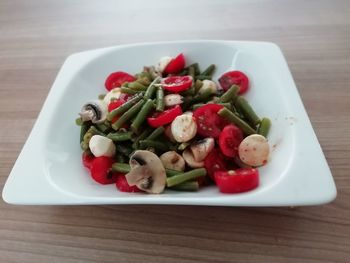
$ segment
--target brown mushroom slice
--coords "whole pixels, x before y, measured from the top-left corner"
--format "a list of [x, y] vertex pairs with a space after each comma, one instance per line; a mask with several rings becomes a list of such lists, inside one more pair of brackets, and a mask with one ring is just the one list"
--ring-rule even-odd
[[188, 166], [190, 166], [192, 168], [199, 168], [204, 167], [204, 161], [201, 161], [199, 162], [194, 159], [194, 156], [190, 148], [187, 148], [183, 153], [182, 155], [184, 159]]
[[163, 153], [160, 157], [161, 162], [162, 160], [163, 166], [167, 169], [169, 169], [179, 171], [184, 171], [185, 169], [185, 162], [182, 156], [177, 153], [174, 151], [170, 151]]
[[96, 100], [84, 104], [79, 114], [81, 117], [82, 121], [92, 121], [92, 123], [100, 123], [105, 121], [107, 117], [108, 111], [107, 104], [102, 101]]
[[259, 166], [266, 164], [269, 156], [269, 145], [266, 138], [264, 136], [256, 134], [254, 134], [246, 137], [240, 144], [238, 148], [239, 157], [243, 163], [254, 167]]
[[164, 191], [166, 183], [166, 174], [165, 169], [161, 161], [156, 154], [149, 151], [143, 150], [136, 150], [130, 158], [129, 165], [130, 163], [131, 168], [130, 172], [126, 176], [128, 184], [132, 186], [135, 185], [140, 189], [149, 193], [158, 194]]
[[208, 154], [213, 150], [215, 144], [214, 139], [209, 137], [199, 141], [193, 143], [190, 147], [195, 161], [199, 162], [203, 161]]

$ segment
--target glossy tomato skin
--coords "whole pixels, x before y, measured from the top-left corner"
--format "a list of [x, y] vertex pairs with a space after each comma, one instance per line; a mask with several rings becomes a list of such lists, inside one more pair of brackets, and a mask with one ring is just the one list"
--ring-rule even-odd
[[196, 121], [197, 125], [197, 134], [203, 137], [209, 137], [218, 138], [223, 128], [227, 123], [224, 119], [217, 114], [217, 112], [223, 108], [223, 106], [218, 104], [207, 104], [200, 107], [194, 111], [193, 115]]
[[154, 128], [160, 127], [170, 123], [178, 116], [182, 114], [182, 109], [180, 105], [176, 105], [176, 106], [165, 111], [160, 113], [156, 113], [154, 116], [147, 118], [147, 121], [150, 126]]
[[108, 91], [112, 90], [113, 88], [120, 87], [123, 83], [128, 82], [132, 82], [136, 80], [137, 79], [133, 76], [125, 72], [121, 71], [117, 71], [110, 74], [107, 78], [105, 82], [105, 86]]
[[92, 163], [94, 159], [95, 158], [93, 154], [87, 153], [89, 152], [84, 151], [82, 155], [82, 162], [84, 166], [85, 167], [89, 169], [91, 169]]
[[238, 152], [238, 147], [243, 139], [243, 132], [236, 126], [232, 124], [228, 124], [230, 125], [225, 126], [219, 136], [219, 146], [223, 154], [228, 157], [233, 157], [237, 156]]
[[116, 186], [119, 191], [124, 192], [143, 192], [140, 189], [135, 186], [130, 186], [127, 182], [125, 175], [126, 174], [119, 173], [121, 174], [117, 174], [116, 181]]
[[91, 173], [91, 177], [97, 182], [104, 185], [106, 184], [110, 184], [114, 183], [116, 178], [116, 174], [111, 171], [111, 168], [114, 161], [113, 159], [109, 157], [102, 156], [100, 157], [95, 157], [93, 161], [92, 162], [90, 171]]
[[171, 77], [163, 78], [161, 82], [163, 89], [173, 93], [178, 93], [184, 91], [188, 89], [192, 86], [193, 80], [194, 79], [190, 76], [169, 76]]
[[185, 65], [185, 57], [182, 53], [180, 54], [169, 62], [169, 64], [165, 67], [164, 72], [166, 74], [174, 74], [178, 73], [182, 70], [184, 69]]
[[251, 168], [239, 168], [241, 169], [226, 171], [219, 171], [215, 172], [214, 177], [215, 175], [215, 181], [221, 193], [236, 193], [245, 192], [256, 188], [259, 184], [259, 173], [257, 169]]
[[208, 176], [214, 181], [215, 181], [215, 179], [214, 175], [216, 171], [226, 171], [228, 166], [224, 157], [218, 148], [214, 148], [206, 157], [204, 160], [204, 167], [206, 168]]
[[227, 72], [220, 77], [218, 81], [219, 81], [220, 85], [225, 91], [229, 89], [234, 84], [239, 86], [240, 87], [239, 94], [243, 94], [244, 93], [248, 90], [249, 86], [249, 80], [248, 78], [243, 72], [239, 71], [231, 71]]

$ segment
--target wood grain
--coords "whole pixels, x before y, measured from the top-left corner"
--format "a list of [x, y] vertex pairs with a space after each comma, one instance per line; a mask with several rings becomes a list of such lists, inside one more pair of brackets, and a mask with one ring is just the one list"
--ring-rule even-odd
[[280, 45], [287, 59], [305, 106], [330, 166], [338, 189], [338, 196], [335, 202], [325, 206], [294, 208], [238, 208], [170, 206], [64, 206], [50, 207], [12, 206], [0, 201], [0, 262], [278, 262], [350, 262], [350, 104], [350, 1], [264, 1], [260, 0], [238, 1], [155, 1], [86, 1], [80, 0], [66, 1], [19, 1], [1, 0], [0, 5], [0, 139], [0, 186], [4, 185], [6, 179], [35, 121], [57, 72], [66, 57], [73, 52], [118, 44], [162, 40], [193, 39], [219, 39], [272, 41]]

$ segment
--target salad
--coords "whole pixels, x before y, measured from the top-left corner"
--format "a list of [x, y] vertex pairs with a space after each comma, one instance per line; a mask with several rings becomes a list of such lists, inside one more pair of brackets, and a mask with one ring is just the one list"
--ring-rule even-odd
[[259, 186], [259, 172], [257, 167], [267, 164], [270, 149], [267, 138], [271, 123], [268, 118], [260, 118], [244, 97], [244, 93], [249, 89], [249, 79], [243, 72], [235, 70], [224, 73], [216, 83], [211, 79], [216, 68], [214, 64], [201, 71], [197, 62], [186, 67], [185, 57], [182, 53], [175, 57], [162, 57], [156, 66], [145, 66], [142, 71], [134, 75], [121, 71], [110, 73], [105, 82], [106, 94], [102, 94], [95, 100], [90, 101], [83, 105], [76, 122], [81, 127], [80, 142], [82, 150], [82, 163], [88, 169], [92, 179], [101, 184], [115, 184], [118, 190], [124, 192], [141, 192], [160, 194], [167, 188], [182, 191], [195, 191], [212, 184], [217, 185], [219, 191], [226, 193], [237, 193], [251, 190]]

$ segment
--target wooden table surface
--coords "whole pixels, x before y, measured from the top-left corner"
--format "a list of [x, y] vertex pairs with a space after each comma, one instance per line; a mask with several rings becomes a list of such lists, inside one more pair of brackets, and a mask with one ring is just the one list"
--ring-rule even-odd
[[65, 58], [74, 52], [119, 44], [163, 40], [194, 39], [258, 40], [275, 42], [281, 47], [286, 57], [312, 123], [334, 176], [338, 191], [338, 197], [333, 203], [319, 207], [279, 208], [242, 208], [174, 206], [12, 206], [0, 201], [0, 262], [278, 262], [350, 262], [350, 59], [350, 1], [269, 1], [255, 0], [243, 1], [182, 1], [85, 1], [81, 0], [65, 1], [19, 1], [1, 0], [0, 5], [0, 141], [0, 187], [4, 185], [8, 175], [35, 121], [57, 73]]

